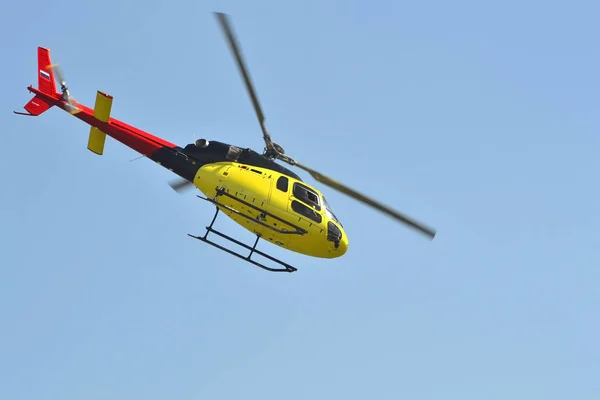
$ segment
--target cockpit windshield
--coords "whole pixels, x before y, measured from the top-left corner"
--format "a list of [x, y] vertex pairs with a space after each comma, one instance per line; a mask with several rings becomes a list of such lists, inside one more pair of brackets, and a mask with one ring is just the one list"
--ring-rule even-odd
[[342, 225], [341, 223], [333, 212], [331, 207], [324, 196], [323, 195], [323, 199], [324, 211], [327, 216], [335, 221], [339, 224]]

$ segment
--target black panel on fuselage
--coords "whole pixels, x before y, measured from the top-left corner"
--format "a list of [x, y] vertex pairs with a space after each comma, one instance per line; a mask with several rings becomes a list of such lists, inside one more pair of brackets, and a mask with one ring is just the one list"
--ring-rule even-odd
[[[262, 155], [251, 149], [244, 149], [225, 143], [217, 141], [210, 141], [207, 147], [198, 147], [194, 144], [189, 144], [183, 149], [183, 153], [199, 161], [202, 165], [210, 163], [229, 161], [234, 161], [240, 163], [272, 170], [289, 176], [302, 181], [300, 177], [289, 169]], [[232, 148], [240, 150], [240, 153], [236, 155], [235, 159], [228, 157], [228, 153], [231, 153]]]

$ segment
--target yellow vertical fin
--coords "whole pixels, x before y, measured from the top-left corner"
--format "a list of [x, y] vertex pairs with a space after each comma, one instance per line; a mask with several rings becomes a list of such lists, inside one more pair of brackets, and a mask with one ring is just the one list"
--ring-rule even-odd
[[[94, 110], [94, 117], [100, 121], [105, 122], [109, 121], [113, 99], [112, 96], [106, 94], [98, 90]], [[106, 134], [96, 127], [92, 126], [90, 129], [90, 133], [88, 143], [88, 149], [93, 152], [99, 155], [103, 154], [106, 137]]]

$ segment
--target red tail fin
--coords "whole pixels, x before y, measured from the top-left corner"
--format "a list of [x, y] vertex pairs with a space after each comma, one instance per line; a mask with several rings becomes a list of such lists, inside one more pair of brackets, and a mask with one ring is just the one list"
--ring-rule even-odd
[[53, 73], [51, 69], [51, 65], [50, 50], [42, 47], [38, 47], [38, 89], [43, 92], [47, 94], [54, 95], [56, 92], [56, 85]]
[[[37, 67], [38, 85], [38, 89], [45, 94], [54, 95], [56, 93], [56, 85], [54, 76], [51, 69], [51, 65], [50, 50], [42, 47], [38, 47], [38, 63]], [[14, 113], [18, 114], [36, 116], [38, 116], [53, 106], [41, 97], [37, 95], [27, 103], [24, 107], [28, 114], [16, 112]]]

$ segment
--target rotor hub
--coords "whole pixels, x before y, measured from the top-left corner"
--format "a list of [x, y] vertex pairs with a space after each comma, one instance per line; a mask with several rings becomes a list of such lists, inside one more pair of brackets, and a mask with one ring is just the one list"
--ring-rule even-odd
[[274, 142], [272, 143], [273, 147], [277, 153], [282, 155], [286, 153], [285, 152], [284, 148], [280, 145]]

